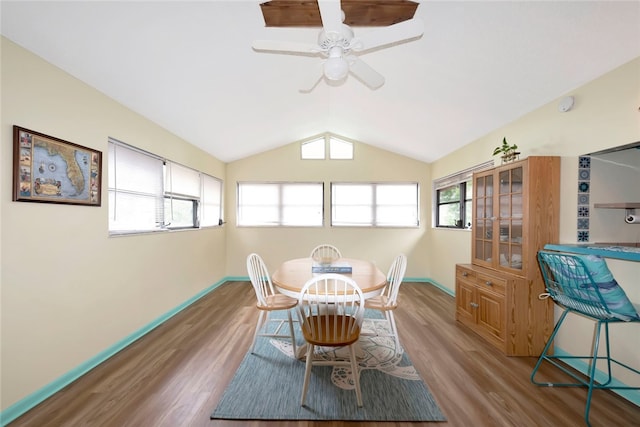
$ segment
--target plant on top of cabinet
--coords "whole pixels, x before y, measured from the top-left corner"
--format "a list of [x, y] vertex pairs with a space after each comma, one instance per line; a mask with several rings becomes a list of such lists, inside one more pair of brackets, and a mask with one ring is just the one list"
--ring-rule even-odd
[[493, 156], [500, 154], [503, 163], [515, 160], [518, 158], [520, 153], [516, 151], [518, 147], [516, 144], [511, 144], [511, 145], [507, 142], [506, 137], [504, 137], [501, 145], [496, 147], [493, 152]]

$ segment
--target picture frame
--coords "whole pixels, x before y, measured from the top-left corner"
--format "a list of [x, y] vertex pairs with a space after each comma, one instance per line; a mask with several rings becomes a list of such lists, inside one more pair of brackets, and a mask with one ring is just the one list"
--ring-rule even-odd
[[102, 152], [38, 132], [14, 125], [13, 130], [14, 147], [13, 162], [13, 201], [70, 204], [74, 205], [101, 206]]

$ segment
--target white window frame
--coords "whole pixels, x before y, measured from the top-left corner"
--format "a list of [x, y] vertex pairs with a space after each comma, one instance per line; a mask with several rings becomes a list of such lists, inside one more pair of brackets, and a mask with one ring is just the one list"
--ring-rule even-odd
[[[109, 185], [109, 236], [151, 233], [182, 229], [200, 229], [204, 227], [222, 225], [222, 181], [191, 168], [184, 166], [109, 137], [109, 171], [108, 175]], [[184, 206], [184, 202], [190, 203], [192, 207], [191, 218], [185, 222], [172, 224], [172, 207]], [[204, 224], [200, 223], [206, 211], [208, 221]], [[209, 184], [206, 188], [203, 184], [206, 176]]]
[[458, 201], [461, 204], [459, 224], [451, 225], [446, 225], [438, 224], [438, 218], [439, 200], [438, 198], [439, 190], [442, 190], [465, 183], [472, 180], [473, 173], [488, 169], [494, 166], [494, 161], [491, 160], [454, 173], [438, 179], [433, 180], [432, 185], [432, 228], [455, 229], [463, 229], [470, 230], [472, 226], [464, 223], [465, 211], [465, 201], [471, 200], [471, 207], [473, 203], [473, 194], [467, 194], [467, 191], [460, 191], [461, 200]]
[[[238, 227], [324, 227], [324, 182], [237, 182], [237, 212], [236, 222]], [[293, 221], [287, 220], [287, 216], [294, 210], [307, 211], [304, 215], [295, 216], [295, 218], [303, 218], [308, 222]], [[296, 203], [287, 204], [287, 192], [291, 191], [295, 192], [306, 188], [300, 197], [295, 198]], [[298, 202], [305, 197], [311, 197], [310, 201]]]
[[[419, 227], [420, 209], [420, 187], [418, 182], [331, 182], [331, 227], [375, 227], [410, 228]], [[381, 199], [383, 191], [396, 185], [400, 191], [402, 186], [407, 190], [411, 190], [411, 197], [399, 203], [388, 203]], [[345, 195], [344, 200], [340, 194], [341, 187], [345, 190], [351, 190], [355, 187], [362, 187], [362, 198]], [[388, 215], [383, 213], [390, 211], [397, 213], [406, 212], [405, 218], [393, 221], [388, 219]], [[395, 194], [400, 194], [399, 190]]]

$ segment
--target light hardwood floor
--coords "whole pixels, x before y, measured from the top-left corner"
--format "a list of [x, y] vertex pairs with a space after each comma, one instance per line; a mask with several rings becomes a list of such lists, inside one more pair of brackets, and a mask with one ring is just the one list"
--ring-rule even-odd
[[[394, 427], [423, 425], [446, 426], [584, 426], [583, 415], [586, 390], [574, 388], [540, 388], [531, 384], [528, 379], [536, 359], [528, 357], [506, 357], [454, 320], [454, 298], [430, 285], [419, 283], [402, 283], [396, 317], [402, 343], [449, 421], [441, 423], [274, 422], [209, 420], [210, 415], [249, 347], [257, 315], [254, 293], [249, 282], [228, 282], [81, 378], [10, 424], [11, 427], [26, 426], [194, 426], [282, 426], [297, 427], [320, 426], [331, 427], [360, 425]], [[590, 418], [593, 426], [640, 426], [640, 408], [608, 391], [595, 391]]]

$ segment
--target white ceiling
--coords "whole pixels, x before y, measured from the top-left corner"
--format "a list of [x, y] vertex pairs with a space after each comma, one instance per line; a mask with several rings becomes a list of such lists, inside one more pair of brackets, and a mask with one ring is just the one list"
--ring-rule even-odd
[[[319, 29], [265, 28], [258, 1], [67, 1], [1, 1], [1, 34], [175, 134], [227, 162], [328, 131], [430, 163], [640, 55], [640, 1], [606, 1], [421, 1], [416, 14], [425, 23], [425, 34], [418, 40], [369, 53], [360, 57], [387, 78], [385, 85], [373, 92], [351, 76], [342, 86], [332, 87], [323, 82], [309, 94], [300, 93], [322, 61], [318, 58], [253, 52], [250, 45], [254, 39], [276, 39], [315, 43]], [[356, 36], [373, 29], [354, 27]]]

